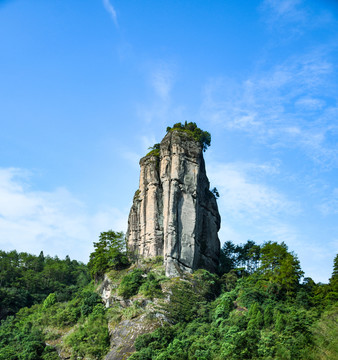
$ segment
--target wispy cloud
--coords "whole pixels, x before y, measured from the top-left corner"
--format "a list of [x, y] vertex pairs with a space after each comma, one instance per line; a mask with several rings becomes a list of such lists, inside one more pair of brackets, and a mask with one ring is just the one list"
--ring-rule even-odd
[[336, 136], [337, 127], [335, 119], [338, 113], [338, 99], [335, 82], [337, 75], [335, 67], [329, 60], [330, 49], [324, 47], [304, 55], [291, 57], [282, 63], [269, 69], [258, 71], [240, 83], [236, 84], [230, 80], [221, 78], [211, 79], [205, 88], [204, 99], [201, 111], [204, 118], [224, 126], [229, 130], [243, 132], [257, 141], [271, 146], [288, 147], [300, 147], [313, 159], [320, 161], [337, 162], [338, 154], [336, 142], [332, 142], [332, 135]]
[[331, 18], [328, 13], [323, 12], [319, 14], [311, 12], [311, 8], [307, 7], [306, 3], [302, 0], [264, 0], [259, 8], [262, 15], [262, 20], [268, 27], [272, 31], [279, 33], [283, 35], [280, 39], [280, 43], [284, 43], [303, 35], [307, 31], [312, 28], [314, 28], [331, 21]]
[[30, 188], [30, 183], [25, 170], [11, 168], [1, 168], [0, 173], [0, 249], [5, 250], [12, 250], [25, 251], [37, 254], [42, 250], [47, 254], [63, 257], [68, 254], [73, 258], [86, 262], [91, 251], [93, 242], [97, 240], [100, 232], [105, 231], [111, 228], [118, 230], [126, 230], [127, 219], [126, 214], [116, 208], [108, 208], [95, 212], [91, 212], [84, 203], [75, 197], [66, 188], [59, 188], [49, 192], [35, 191]]
[[263, 20], [272, 28], [279, 30], [284, 30], [292, 34], [303, 32], [306, 28], [312, 28], [334, 22], [334, 16], [330, 11], [330, 9], [336, 9], [335, 1], [326, 1], [327, 6], [320, 9], [309, 6], [308, 2], [301, 0], [263, 0], [259, 9], [263, 16]]
[[283, 193], [270, 185], [266, 184], [266, 179], [276, 176], [279, 172], [278, 165], [250, 163], [227, 163], [211, 162], [208, 166], [208, 175], [211, 182], [212, 186], [216, 186], [220, 194], [218, 201], [218, 205], [222, 216], [222, 224], [219, 236], [222, 241], [231, 240], [237, 243], [242, 243], [249, 239], [256, 241], [258, 243], [271, 240], [279, 242], [285, 241], [288, 243], [296, 241], [299, 235], [296, 228], [289, 223], [287, 219], [290, 214], [296, 216], [300, 214], [302, 210], [300, 204], [290, 199]]
[[162, 128], [167, 126], [175, 119], [179, 120], [184, 119], [185, 107], [178, 104], [173, 104], [172, 99], [172, 95], [177, 75], [176, 65], [174, 62], [167, 60], [162, 60], [157, 62], [153, 62], [147, 66], [145, 76], [147, 80], [147, 84], [150, 90], [148, 99], [137, 105], [137, 114], [139, 118], [148, 123], [156, 121], [157, 124], [161, 124]]
[[261, 172], [271, 172], [277, 170], [266, 165], [262, 165], [239, 163], [230, 163], [226, 164], [216, 163], [212, 163], [208, 172], [211, 182], [217, 187], [221, 195], [219, 200], [225, 213], [237, 218], [244, 218], [249, 222], [254, 222], [258, 219], [269, 218], [274, 218], [284, 213], [298, 213], [300, 209], [298, 204], [286, 198], [286, 196], [269, 186], [257, 181]]
[[118, 28], [117, 14], [115, 9], [112, 4], [111, 4], [109, 0], [103, 0], [103, 2], [104, 6], [107, 11], [111, 16], [113, 20], [116, 27]]
[[305, 247], [303, 242], [297, 242], [293, 245], [293, 249], [295, 253], [299, 255], [299, 259], [306, 276], [311, 276], [313, 280], [317, 282], [328, 283], [328, 279], [332, 273], [334, 257], [338, 250], [338, 241], [326, 242], [324, 247], [322, 242], [319, 244], [314, 242], [309, 238]]
[[270, 21], [282, 20], [289, 22], [298, 22], [304, 20], [307, 14], [306, 10], [302, 6], [304, 1], [298, 0], [264, 0], [261, 6], [261, 8], [265, 13], [268, 12], [270, 13]]
[[338, 214], [338, 188], [334, 188], [332, 192], [329, 197], [325, 198], [322, 203], [321, 205], [320, 203], [319, 209], [323, 215], [327, 216], [331, 215], [335, 215]]
[[298, 12], [297, 7], [301, 2], [301, 0], [265, 0], [264, 2], [264, 6], [270, 7], [278, 16], [283, 16], [291, 14], [293, 14], [296, 12]]
[[152, 71], [150, 77], [151, 84], [157, 95], [164, 101], [168, 101], [174, 82], [174, 71], [173, 66], [167, 63], [163, 62], [163, 63], [156, 65]]
[[128, 150], [121, 152], [121, 156], [125, 159], [136, 169], [140, 168], [139, 167], [139, 164], [140, 158], [143, 156], [139, 153]]
[[156, 142], [156, 139], [154, 135], [144, 135], [140, 136], [140, 137], [142, 144], [142, 145], [145, 151], [149, 149], [149, 147], [153, 146]]
[[[267, 241], [285, 242], [289, 246], [289, 250], [295, 252], [298, 256], [306, 276], [310, 276], [316, 281], [327, 282], [331, 264], [327, 264], [327, 259], [332, 258], [337, 250], [337, 243], [331, 240], [326, 242], [324, 247], [322, 242], [318, 243], [318, 236], [322, 233], [303, 228], [299, 223], [307, 216], [304, 204], [292, 199], [284, 192], [278, 188], [267, 184], [269, 178], [272, 179], [279, 174], [279, 167], [268, 164], [242, 163], [222, 163], [208, 162], [208, 175], [212, 185], [218, 188], [220, 195], [218, 205], [223, 218], [219, 237], [222, 242], [230, 240], [236, 243], [244, 243], [249, 239], [261, 244]], [[325, 207], [323, 211], [329, 211], [333, 215], [337, 205], [338, 196]], [[338, 194], [337, 189], [334, 195]]]
[[[202, 118], [213, 122], [235, 133], [240, 133], [248, 137], [257, 144], [263, 144], [275, 149], [294, 149], [301, 150], [312, 160], [324, 167], [333, 167], [338, 165], [338, 149], [336, 145], [338, 140], [338, 126], [336, 121], [338, 114], [338, 71], [335, 60], [338, 48], [335, 40], [327, 36], [320, 44], [314, 45], [306, 50], [293, 51], [289, 56], [274, 58], [275, 45], [271, 45], [271, 55], [267, 52], [257, 62], [255, 70], [250, 75], [238, 80], [221, 76], [209, 79], [204, 90], [204, 99], [201, 109]], [[262, 2], [261, 10], [266, 21], [270, 21], [276, 27], [283, 27], [287, 33], [293, 29], [310, 27], [314, 25], [319, 14], [312, 14], [303, 0], [266, 0]], [[286, 37], [282, 34], [281, 41]], [[326, 25], [320, 30], [327, 29]]]
[[150, 151], [149, 148], [153, 146], [153, 145], [160, 140], [156, 140], [154, 135], [148, 135], [150, 134], [146, 135], [140, 135], [137, 140], [138, 150], [136, 151], [131, 151], [130, 149], [126, 149], [126, 148], [121, 150], [121, 156], [125, 159], [129, 161], [133, 166], [135, 168], [139, 169], [139, 163], [140, 159], [144, 156]]

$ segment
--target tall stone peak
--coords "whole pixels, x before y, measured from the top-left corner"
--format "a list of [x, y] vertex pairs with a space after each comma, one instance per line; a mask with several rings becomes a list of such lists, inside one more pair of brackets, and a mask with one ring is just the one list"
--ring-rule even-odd
[[193, 138], [190, 133], [173, 129], [168, 131], [158, 147], [140, 160], [140, 177], [139, 188], [135, 194], [128, 221], [127, 242], [129, 250], [138, 258], [144, 258], [158, 256], [163, 256], [167, 276], [178, 276], [183, 272], [191, 272], [199, 268], [203, 268], [213, 272], [218, 268], [220, 246], [218, 231], [220, 227], [220, 217], [215, 196], [209, 189], [210, 185], [206, 173], [203, 152], [203, 144]]

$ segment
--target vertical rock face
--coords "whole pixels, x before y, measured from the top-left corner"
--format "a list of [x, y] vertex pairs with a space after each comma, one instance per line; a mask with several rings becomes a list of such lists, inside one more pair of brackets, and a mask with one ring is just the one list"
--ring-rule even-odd
[[167, 276], [177, 276], [182, 271], [190, 272], [199, 268], [204, 268], [210, 271], [215, 271], [218, 265], [220, 248], [218, 233], [220, 226], [220, 217], [215, 197], [209, 190], [209, 182], [206, 174], [202, 146], [184, 131], [169, 131], [161, 142], [159, 156], [151, 155], [143, 157], [140, 161], [140, 180], [139, 189], [135, 194], [128, 222], [127, 241], [129, 249], [136, 257], [153, 257], [159, 255], [163, 256]]

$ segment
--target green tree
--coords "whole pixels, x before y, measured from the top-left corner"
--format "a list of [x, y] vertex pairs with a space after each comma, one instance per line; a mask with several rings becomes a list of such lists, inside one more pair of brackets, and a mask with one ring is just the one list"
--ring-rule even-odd
[[4, 318], [9, 315], [14, 314], [22, 307], [29, 306], [39, 303], [45, 299], [51, 293], [55, 293], [57, 301], [65, 301], [69, 300], [79, 287], [84, 286], [90, 281], [89, 273], [86, 265], [70, 259], [67, 255], [66, 260], [61, 260], [57, 257], [44, 256], [41, 250], [39, 257], [25, 252], [19, 253], [15, 251], [8, 252], [0, 251], [0, 319]]
[[259, 270], [267, 280], [289, 295], [293, 294], [299, 285], [299, 280], [303, 275], [303, 271], [301, 270], [299, 260], [295, 254], [288, 252], [288, 248], [285, 243], [279, 244], [275, 242], [267, 242], [262, 246], [260, 259], [261, 263]]
[[330, 279], [330, 284], [333, 291], [338, 293], [338, 254], [337, 254], [334, 259], [334, 266], [332, 275]]
[[264, 312], [264, 322], [265, 326], [270, 326], [273, 322], [273, 305], [271, 304], [269, 304], [265, 307]]
[[235, 245], [230, 241], [226, 241], [223, 245], [220, 256], [220, 264], [219, 273], [222, 274], [227, 273], [233, 269], [241, 268], [242, 272], [250, 274], [257, 270], [261, 254], [259, 245], [256, 245], [254, 241], [249, 240], [244, 244]]
[[100, 233], [99, 242], [94, 242], [94, 246], [95, 250], [90, 255], [90, 259], [88, 265], [89, 270], [92, 277], [96, 280], [102, 277], [105, 272], [110, 269], [118, 270], [123, 268], [129, 265], [126, 246], [125, 239], [123, 232], [116, 232], [109, 230], [110, 231]]
[[46, 309], [50, 307], [56, 303], [56, 294], [54, 293], [50, 293], [52, 294], [49, 294], [47, 298], [44, 300], [43, 305], [43, 309]]
[[258, 264], [260, 257], [260, 246], [255, 244], [255, 242], [251, 240], [248, 240], [245, 244], [241, 245], [237, 245], [235, 251], [237, 254], [237, 266], [239, 266], [244, 267], [247, 272], [251, 273], [257, 270]]
[[223, 245], [221, 249], [220, 258], [220, 264], [219, 273], [222, 274], [230, 272], [233, 269], [235, 269], [237, 264], [236, 257], [235, 253], [236, 247], [231, 241], [226, 241]]

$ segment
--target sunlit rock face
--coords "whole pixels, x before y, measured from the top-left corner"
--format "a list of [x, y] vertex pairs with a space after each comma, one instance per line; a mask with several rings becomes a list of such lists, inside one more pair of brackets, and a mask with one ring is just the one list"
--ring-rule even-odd
[[145, 257], [163, 256], [167, 276], [179, 276], [183, 271], [191, 272], [196, 269], [203, 268], [213, 272], [217, 269], [219, 259], [220, 245], [218, 237], [218, 231], [220, 227], [220, 217], [215, 197], [209, 190], [209, 182], [206, 175], [204, 159], [201, 145], [186, 133], [181, 131], [169, 131], [161, 142], [159, 156], [150, 155], [143, 157], [140, 161], [140, 180], [139, 189], [135, 194], [128, 222], [127, 241], [129, 249], [136, 257]]

